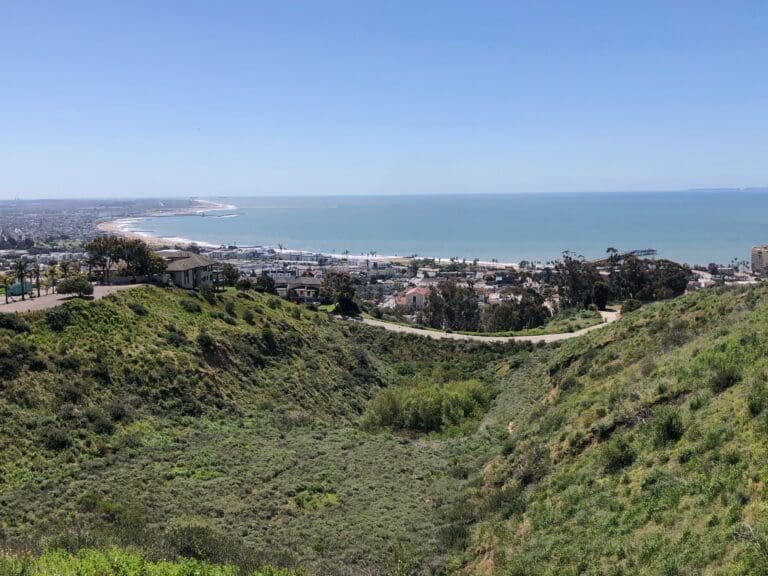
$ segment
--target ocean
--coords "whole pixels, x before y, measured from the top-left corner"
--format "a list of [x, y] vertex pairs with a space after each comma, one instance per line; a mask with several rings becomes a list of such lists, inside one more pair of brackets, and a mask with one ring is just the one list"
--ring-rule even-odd
[[566, 249], [589, 258], [601, 257], [609, 246], [624, 251], [655, 248], [659, 257], [692, 264], [723, 263], [749, 259], [751, 246], [768, 242], [768, 190], [730, 190], [722, 191], [476, 195], [209, 198], [216, 202], [235, 206], [231, 209], [209, 212], [205, 216], [193, 215], [142, 218], [129, 223], [126, 227], [153, 236], [181, 238], [217, 245], [281, 245], [285, 248], [341, 254], [348, 250], [351, 255], [374, 252], [381, 256], [420, 256], [517, 262], [521, 260], [546, 261], [559, 258]]

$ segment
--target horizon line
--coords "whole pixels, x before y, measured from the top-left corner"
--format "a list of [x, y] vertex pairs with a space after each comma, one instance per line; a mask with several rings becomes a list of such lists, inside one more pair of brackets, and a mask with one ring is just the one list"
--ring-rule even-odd
[[391, 197], [395, 198], [410, 197], [471, 196], [563, 195], [613, 194], [711, 193], [716, 192], [768, 192], [768, 185], [741, 187], [703, 187], [679, 189], [658, 189], [588, 190], [523, 192], [428, 192], [406, 193], [353, 193], [322, 194], [300, 193], [270, 194], [217, 194], [203, 195], [199, 194], [189, 195], [178, 194], [164, 195], [110, 196], [88, 196], [82, 197], [68, 196], [56, 197], [0, 198], [0, 203], [13, 202], [46, 201], [68, 201], [103, 200], [119, 201], [145, 199], [186, 199], [233, 198], [326, 198], [353, 197]]

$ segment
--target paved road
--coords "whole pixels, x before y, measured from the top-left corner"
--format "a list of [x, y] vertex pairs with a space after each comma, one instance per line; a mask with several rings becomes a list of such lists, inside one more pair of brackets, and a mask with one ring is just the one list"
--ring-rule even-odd
[[[61, 304], [65, 301], [74, 297], [71, 295], [50, 294], [30, 299], [27, 297], [23, 302], [19, 297], [15, 297], [16, 301], [5, 304], [4, 299], [4, 295], [0, 295], [0, 313], [23, 313], [30, 312], [52, 308]], [[94, 286], [93, 300], [98, 300], [110, 294], [120, 291], [131, 289], [142, 285], [138, 284], [127, 284], [129, 285]]]
[[541, 342], [552, 342], [570, 339], [581, 336], [587, 333], [601, 328], [618, 319], [620, 313], [613, 311], [600, 311], [604, 322], [572, 332], [527, 336], [492, 336], [470, 335], [423, 329], [367, 318], [359, 320], [366, 324], [392, 331], [419, 335], [435, 339], [443, 339], [466, 340], [486, 342], [503, 342], [518, 341]]

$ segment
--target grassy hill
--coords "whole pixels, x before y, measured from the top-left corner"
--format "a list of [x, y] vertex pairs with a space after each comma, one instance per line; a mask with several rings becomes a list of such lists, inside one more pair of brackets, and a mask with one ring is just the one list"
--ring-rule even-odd
[[[429, 340], [377, 331], [255, 293], [220, 296], [212, 303], [181, 291], [144, 288], [114, 295], [94, 303], [74, 301], [45, 313], [0, 319], [0, 510], [0, 535], [10, 546], [63, 547], [126, 545], [148, 549], [152, 559], [189, 555], [255, 568], [265, 562], [304, 566], [321, 573], [383, 572], [407, 556], [415, 562], [438, 562], [450, 552], [450, 544], [440, 539], [441, 507], [452, 502], [465, 479], [450, 474], [457, 442], [423, 441], [401, 434], [362, 431], [357, 424], [370, 400], [383, 389], [424, 385], [440, 388], [471, 376], [486, 387], [492, 378], [487, 366], [514, 349]], [[187, 550], [182, 542], [190, 534], [199, 540], [199, 550]], [[466, 419], [483, 415], [468, 410]]]
[[309, 574], [762, 574], [768, 572], [768, 511], [766, 494], [768, 415], [768, 287], [709, 290], [645, 307], [600, 330], [553, 346], [495, 345], [432, 340], [371, 329], [256, 294], [220, 296], [213, 304], [179, 291], [147, 288], [115, 295], [97, 303], [70, 302], [63, 308], [22, 319], [0, 316], [0, 534], [6, 547], [77, 550], [118, 546], [140, 550], [145, 562], [189, 556], [253, 571], [268, 563], [306, 569]]
[[643, 308], [608, 328], [568, 342], [554, 350], [528, 354], [508, 379], [508, 385], [485, 420], [502, 442], [501, 454], [488, 461], [477, 483], [476, 502], [487, 503], [474, 530], [467, 558], [471, 573], [538, 574], [760, 574], [768, 573], [768, 510], [765, 483], [768, 466], [766, 447], [768, 428], [766, 380], [768, 376], [768, 290], [764, 288], [711, 290]]

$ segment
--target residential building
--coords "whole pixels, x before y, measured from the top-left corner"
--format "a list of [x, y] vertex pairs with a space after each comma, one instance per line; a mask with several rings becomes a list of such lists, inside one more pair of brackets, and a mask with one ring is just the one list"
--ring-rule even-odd
[[768, 272], [768, 246], [757, 246], [752, 248], [751, 253], [751, 267], [753, 273], [764, 275]]
[[420, 310], [425, 306], [430, 290], [424, 286], [419, 286], [417, 287], [411, 288], [405, 292], [405, 305], [414, 310]]
[[164, 278], [165, 283], [170, 282], [179, 287], [189, 289], [198, 289], [203, 283], [213, 284], [214, 280], [213, 268], [215, 261], [195, 253], [181, 250], [164, 250], [157, 253], [167, 261], [167, 266]]

